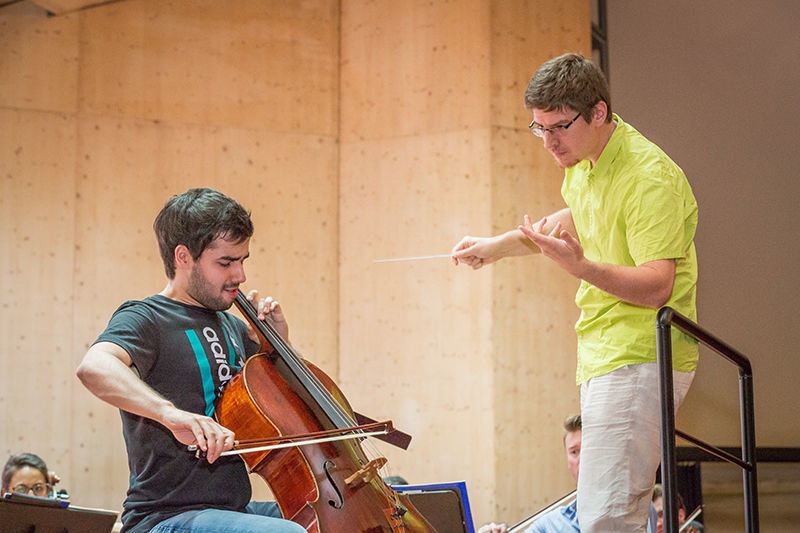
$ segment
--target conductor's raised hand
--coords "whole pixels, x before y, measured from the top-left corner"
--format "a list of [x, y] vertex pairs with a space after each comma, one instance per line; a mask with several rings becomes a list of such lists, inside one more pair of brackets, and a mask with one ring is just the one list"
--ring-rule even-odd
[[[248, 293], [247, 298], [256, 309], [258, 313], [258, 320], [267, 321], [277, 332], [282, 337], [285, 342], [289, 343], [289, 331], [288, 324], [279, 302], [275, 300], [270, 296], [258, 300], [258, 292], [253, 290]], [[257, 335], [248, 323], [248, 336], [255, 342], [259, 342]]]
[[582, 274], [586, 261], [583, 249], [579, 241], [569, 232], [562, 227], [561, 223], [557, 223], [548, 234], [543, 231], [548, 219], [544, 218], [533, 225], [529, 216], [525, 215], [523, 224], [517, 228], [538, 247], [542, 254], [552, 260], [563, 269], [574, 276], [582, 279]]
[[178, 441], [186, 445], [196, 445], [204, 452], [209, 463], [214, 463], [224, 451], [230, 450], [233, 446], [235, 438], [235, 434], [209, 417], [181, 410], [173, 406], [168, 406], [160, 418], [161, 423], [170, 430]]

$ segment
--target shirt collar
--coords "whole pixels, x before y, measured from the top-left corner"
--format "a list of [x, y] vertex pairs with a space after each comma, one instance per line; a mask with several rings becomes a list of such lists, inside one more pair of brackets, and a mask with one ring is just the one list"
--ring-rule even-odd
[[623, 139], [623, 128], [625, 124], [618, 115], [612, 113], [612, 120], [617, 124], [612, 134], [597, 161], [597, 163], [591, 171], [591, 173], [603, 172], [605, 168], [609, 167], [613, 162], [622, 147]]

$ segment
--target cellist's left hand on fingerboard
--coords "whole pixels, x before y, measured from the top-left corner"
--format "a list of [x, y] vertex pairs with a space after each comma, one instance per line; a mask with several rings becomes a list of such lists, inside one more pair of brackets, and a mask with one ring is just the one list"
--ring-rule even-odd
[[[258, 311], [258, 320], [267, 321], [277, 332], [286, 343], [290, 345], [288, 323], [279, 302], [270, 296], [258, 300], [258, 290], [252, 290], [247, 294], [247, 298]], [[248, 324], [248, 334], [254, 342], [258, 342], [257, 335]]]

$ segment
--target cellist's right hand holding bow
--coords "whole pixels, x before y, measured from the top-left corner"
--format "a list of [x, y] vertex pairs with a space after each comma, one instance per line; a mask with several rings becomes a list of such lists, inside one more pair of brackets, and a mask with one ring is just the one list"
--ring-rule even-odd
[[210, 417], [181, 410], [173, 406], [169, 406], [165, 410], [160, 420], [173, 434], [178, 441], [186, 445], [196, 445], [204, 453], [208, 463], [214, 463], [219, 457], [222, 452], [232, 449], [235, 438], [234, 432], [224, 427]]

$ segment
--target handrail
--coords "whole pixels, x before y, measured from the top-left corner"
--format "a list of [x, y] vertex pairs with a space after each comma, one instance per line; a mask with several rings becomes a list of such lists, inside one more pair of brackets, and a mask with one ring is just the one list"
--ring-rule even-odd
[[657, 362], [659, 370], [659, 386], [661, 401], [661, 437], [664, 532], [678, 532], [677, 508], [674, 504], [677, 500], [677, 463], [675, 455], [675, 425], [672, 374], [672, 348], [671, 329], [672, 325], [716, 352], [739, 368], [740, 411], [742, 460], [725, 456], [727, 452], [718, 447], [712, 446], [681, 432], [681, 437], [724, 460], [740, 466], [743, 470], [744, 500], [744, 514], [746, 530], [750, 533], [759, 533], [756, 455], [754, 417], [754, 407], [752, 369], [748, 358], [695, 323], [670, 307], [662, 307], [657, 314], [656, 331]]

